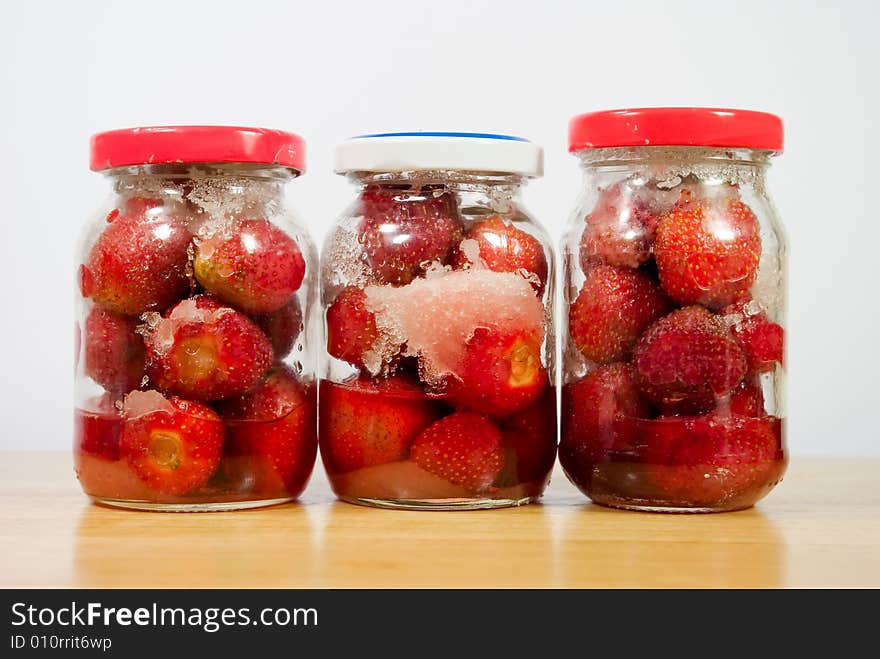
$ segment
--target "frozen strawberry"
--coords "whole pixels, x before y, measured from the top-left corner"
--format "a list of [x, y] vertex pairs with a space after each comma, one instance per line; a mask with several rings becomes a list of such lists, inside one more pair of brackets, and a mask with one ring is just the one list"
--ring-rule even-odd
[[378, 282], [399, 285], [407, 284], [422, 273], [426, 264], [436, 261], [446, 264], [455, 246], [461, 241], [463, 230], [454, 194], [442, 189], [426, 188], [419, 192], [376, 187], [370, 187], [362, 192], [356, 214], [363, 217], [358, 229], [358, 238], [363, 247], [367, 263]]
[[321, 453], [327, 467], [332, 472], [345, 472], [408, 458], [412, 440], [437, 417], [437, 405], [425, 395], [418, 386], [405, 380], [402, 376], [395, 375], [376, 384], [368, 380], [361, 380], [340, 384], [325, 381], [321, 383], [319, 420], [320, 430]]
[[275, 312], [253, 316], [254, 321], [266, 335], [271, 343], [276, 361], [282, 359], [291, 352], [296, 340], [303, 328], [302, 310], [298, 299], [294, 296], [290, 302]]
[[522, 483], [530, 483], [541, 480], [547, 477], [555, 461], [557, 438], [557, 419], [556, 392], [554, 388], [548, 387], [538, 400], [528, 407], [500, 422], [505, 459], [503, 468], [495, 482], [496, 487], [506, 487]]
[[163, 311], [190, 290], [186, 271], [188, 256], [187, 250], [191, 239], [184, 217], [177, 211], [167, 211], [157, 202], [136, 198], [108, 217], [110, 222], [95, 242], [85, 263], [79, 267], [79, 281], [81, 293], [107, 311], [128, 316], [136, 316], [148, 311]]
[[660, 200], [651, 200], [650, 191], [641, 188], [635, 189], [622, 183], [600, 190], [598, 199], [592, 211], [585, 219], [586, 224], [580, 242], [580, 262], [585, 273], [594, 265], [599, 264], [637, 268], [650, 258], [652, 245], [659, 220], [658, 210], [662, 207]]
[[272, 347], [267, 337], [252, 320], [245, 315], [221, 304], [211, 296], [201, 295], [179, 302], [162, 318], [148, 319], [145, 336], [148, 374], [154, 386], [162, 391], [197, 400], [217, 400], [242, 394], [256, 384], [272, 364], [273, 356]]
[[723, 195], [680, 204], [660, 220], [654, 246], [654, 253], [662, 286], [671, 299], [682, 305], [699, 304], [717, 310], [735, 302], [747, 299], [756, 277], [761, 251], [761, 243], [758, 219], [750, 208], [740, 201]]
[[95, 306], [85, 320], [85, 340], [84, 369], [86, 374], [110, 393], [124, 393], [139, 387], [145, 374], [145, 352], [143, 339], [136, 331], [139, 322], [132, 318], [111, 313]]
[[247, 219], [240, 222], [228, 232], [221, 231], [208, 238], [196, 240], [194, 267], [196, 279], [208, 291], [234, 307], [247, 313], [262, 314], [273, 312], [286, 305], [301, 285], [305, 274], [305, 261], [296, 241], [281, 229], [264, 219]]
[[746, 357], [722, 319], [701, 307], [686, 307], [663, 317], [651, 326], [640, 339], [634, 351], [633, 361], [639, 386], [649, 399], [665, 413], [694, 414], [713, 409], [717, 399], [729, 394], [743, 378], [747, 370]]
[[719, 414], [730, 414], [749, 417], [760, 417], [765, 416], [764, 396], [759, 380], [754, 376], [747, 376], [728, 396], [719, 400], [716, 409]]
[[372, 350], [377, 340], [378, 334], [374, 314], [366, 309], [366, 297], [363, 290], [355, 287], [347, 287], [340, 292], [326, 312], [328, 353], [332, 356], [350, 363], [360, 368], [364, 368], [364, 355]]
[[560, 463], [571, 481], [584, 488], [583, 479], [594, 463], [607, 460], [609, 452], [630, 450], [634, 439], [631, 425], [622, 421], [626, 418], [645, 418], [650, 416], [652, 410], [639, 391], [630, 364], [615, 363], [594, 368], [581, 380], [563, 387], [561, 420], [562, 428], [559, 450]]
[[211, 408], [199, 402], [189, 401], [173, 396], [166, 398], [155, 391], [136, 391], [126, 396], [123, 409], [125, 423], [120, 440], [120, 457], [127, 461], [136, 474], [155, 491], [169, 495], [184, 495], [204, 485], [220, 463], [225, 434], [223, 422]]
[[76, 409], [74, 419], [74, 444], [75, 450], [100, 458], [113, 461], [119, 459], [119, 441], [122, 431], [124, 421], [120, 411], [115, 408], [112, 397], [106, 394], [99, 398], [87, 409]]
[[588, 273], [582, 289], [569, 309], [569, 330], [572, 342], [588, 360], [600, 364], [627, 360], [639, 336], [653, 322], [668, 312], [671, 305], [657, 284], [641, 272], [627, 268], [600, 265], [592, 268]]
[[284, 365], [279, 365], [270, 370], [262, 381], [250, 392], [240, 397], [229, 399], [218, 404], [217, 409], [228, 426], [224, 460], [231, 466], [226, 476], [235, 482], [249, 481], [253, 490], [269, 494], [280, 493], [295, 496], [300, 493], [313, 468], [317, 450], [316, 423], [316, 400], [314, 388], [301, 384], [292, 369]]
[[476, 494], [487, 491], [499, 474], [503, 465], [504, 455], [501, 432], [495, 424], [485, 416], [474, 412], [460, 411], [451, 414], [430, 425], [414, 440], [411, 451], [413, 461], [426, 471], [443, 478]]
[[672, 503], [694, 506], [716, 506], [748, 496], [751, 491], [772, 486], [780, 475], [781, 445], [779, 420], [771, 417], [756, 418], [726, 417], [710, 414], [696, 417], [661, 417], [651, 422], [652, 430], [646, 440], [645, 463], [650, 465], [650, 478], [662, 497]]
[[452, 260], [453, 268], [461, 269], [472, 264], [472, 258], [478, 257], [486, 267], [495, 272], [520, 272], [525, 274], [540, 295], [544, 290], [548, 274], [548, 264], [542, 245], [535, 237], [511, 223], [506, 222], [496, 215], [476, 222], [466, 231], [465, 239], [475, 241], [476, 247], [473, 254], [469, 254], [466, 249], [456, 248]]
[[548, 375], [541, 361], [541, 337], [539, 333], [523, 331], [501, 331], [477, 328], [466, 345], [462, 363], [449, 387], [451, 398], [463, 407], [494, 416], [503, 417], [525, 408], [537, 399], [548, 384]]
[[724, 318], [748, 358], [750, 372], [755, 373], [771, 372], [779, 364], [784, 364], [784, 329], [780, 325], [769, 320], [762, 311], [753, 312], [748, 304], [736, 304], [728, 307], [723, 312]]

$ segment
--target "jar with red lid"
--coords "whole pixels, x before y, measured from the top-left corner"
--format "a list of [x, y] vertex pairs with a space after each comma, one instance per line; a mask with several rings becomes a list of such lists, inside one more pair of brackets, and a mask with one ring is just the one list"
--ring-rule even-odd
[[556, 454], [556, 394], [553, 385], [553, 253], [545, 231], [523, 207], [519, 194], [527, 179], [541, 175], [542, 149], [528, 141], [503, 135], [464, 133], [394, 133], [353, 138], [342, 144], [336, 152], [336, 170], [355, 184], [355, 198], [326, 239], [322, 261], [322, 297], [325, 315], [328, 361], [320, 392], [320, 441], [322, 457], [335, 493], [345, 501], [377, 506], [428, 509], [494, 508], [527, 503], [542, 495]]
[[106, 174], [113, 192], [88, 226], [78, 254], [74, 457], [77, 476], [85, 493], [97, 502], [118, 507], [166, 511], [227, 510], [291, 501], [303, 491], [316, 459], [316, 391], [309, 317], [316, 289], [317, 253], [304, 227], [285, 200], [284, 185], [304, 171], [304, 143], [300, 137], [282, 131], [243, 127], [176, 126], [127, 129], [101, 133], [91, 139], [91, 169]]
[[778, 116], [753, 111], [694, 108], [655, 108], [596, 112], [575, 117], [570, 123], [569, 148], [580, 160], [584, 174], [581, 195], [562, 244], [565, 265], [562, 400], [560, 461], [569, 479], [596, 503], [627, 509], [674, 512], [728, 511], [748, 507], [766, 495], [782, 478], [787, 462], [784, 432], [784, 358], [787, 243], [764, 179], [772, 156], [782, 151], [784, 129]]

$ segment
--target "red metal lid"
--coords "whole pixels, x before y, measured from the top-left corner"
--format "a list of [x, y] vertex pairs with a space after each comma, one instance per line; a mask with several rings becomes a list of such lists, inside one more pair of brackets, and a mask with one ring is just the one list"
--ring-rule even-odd
[[285, 166], [301, 172], [305, 170], [305, 142], [296, 134], [272, 129], [225, 126], [160, 126], [124, 129], [98, 133], [91, 138], [90, 168], [95, 172], [117, 167], [147, 164], [193, 163], [250, 163]]
[[569, 151], [594, 148], [630, 146], [702, 146], [758, 149], [781, 152], [783, 148], [783, 126], [781, 118], [772, 114], [748, 110], [705, 108], [642, 108], [638, 109], [624, 109], [587, 113], [574, 117], [569, 123]]

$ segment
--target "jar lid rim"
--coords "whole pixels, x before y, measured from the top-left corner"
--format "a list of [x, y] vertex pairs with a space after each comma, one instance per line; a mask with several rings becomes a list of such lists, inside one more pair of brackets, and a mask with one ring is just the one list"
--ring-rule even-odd
[[351, 139], [370, 139], [392, 137], [457, 137], [475, 139], [483, 139], [504, 140], [531, 143], [531, 141], [525, 138], [506, 134], [475, 132], [426, 131], [410, 131], [408, 132], [391, 132], [367, 134], [353, 136]]
[[492, 133], [437, 131], [416, 131], [366, 134], [352, 137], [338, 145], [335, 151], [334, 170], [340, 174], [355, 172], [395, 172], [429, 170], [470, 171], [477, 172], [521, 175], [527, 177], [537, 177], [543, 174], [543, 149], [538, 145], [522, 137]]
[[595, 148], [654, 146], [697, 146], [756, 149], [782, 153], [784, 140], [783, 122], [779, 116], [765, 112], [744, 109], [689, 107], [658, 107], [654, 108], [632, 108], [598, 111], [577, 115], [570, 120], [568, 138], [569, 152]]
[[90, 144], [90, 168], [96, 172], [126, 166], [194, 163], [240, 163], [274, 165], [290, 168], [300, 173], [305, 171], [305, 141], [299, 135], [281, 130], [253, 127], [205, 125], [173, 125], [136, 127], [101, 132], [92, 136]]

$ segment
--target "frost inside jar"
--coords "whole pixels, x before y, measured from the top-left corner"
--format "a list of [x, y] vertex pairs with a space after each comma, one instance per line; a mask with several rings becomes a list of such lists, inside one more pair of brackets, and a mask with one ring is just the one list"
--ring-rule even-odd
[[337, 151], [337, 171], [347, 174], [357, 188], [357, 197], [328, 237], [323, 254], [322, 290], [329, 361], [321, 389], [320, 440], [322, 457], [335, 492], [343, 500], [370, 505], [429, 509], [502, 507], [530, 502], [543, 494], [556, 453], [556, 397], [552, 382], [552, 254], [544, 231], [523, 209], [518, 194], [526, 178], [540, 175], [540, 148], [524, 140], [485, 135], [409, 134], [353, 138]]
[[776, 116], [753, 112], [679, 108], [598, 112], [574, 118], [570, 128], [570, 150], [580, 157], [584, 173], [583, 192], [562, 244], [566, 271], [560, 461], [569, 479], [596, 503], [630, 509], [675, 512], [709, 512], [747, 508], [763, 497], [782, 479], [787, 463], [784, 435], [784, 374], [786, 246], [783, 230], [764, 186], [770, 156], [782, 150], [782, 123]]
[[121, 507], [163, 511], [225, 510], [266, 505], [295, 499], [305, 487], [317, 456], [317, 400], [307, 316], [315, 291], [316, 252], [309, 238], [284, 201], [284, 185], [304, 169], [302, 140], [293, 134], [263, 129], [188, 126], [116, 131], [96, 135], [92, 143], [92, 170], [105, 172], [114, 186], [108, 205], [88, 227], [80, 252], [77, 304], [79, 310], [74, 451], [77, 475], [86, 494], [99, 503]]

